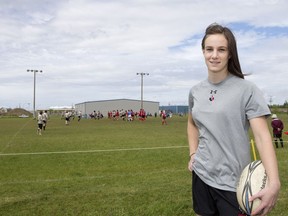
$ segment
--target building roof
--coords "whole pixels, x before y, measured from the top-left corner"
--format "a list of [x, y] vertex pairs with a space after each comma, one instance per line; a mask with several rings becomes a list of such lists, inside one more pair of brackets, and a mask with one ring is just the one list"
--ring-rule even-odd
[[[142, 100], [130, 99], [126, 99], [122, 98], [124, 99], [116, 99], [104, 100], [92, 101], [88, 101], [80, 103], [74, 104], [77, 105], [87, 103], [102, 102], [117, 101], [125, 100], [128, 101], [135, 101], [139, 102]], [[160, 102], [152, 101], [143, 100], [143, 102], [158, 103]]]

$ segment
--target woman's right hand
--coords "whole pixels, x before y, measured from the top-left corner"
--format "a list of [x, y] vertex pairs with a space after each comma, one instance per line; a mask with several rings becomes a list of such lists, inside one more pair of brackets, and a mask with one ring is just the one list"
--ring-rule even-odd
[[190, 158], [190, 159], [188, 163], [188, 170], [192, 172], [193, 170], [194, 157], [194, 153]]

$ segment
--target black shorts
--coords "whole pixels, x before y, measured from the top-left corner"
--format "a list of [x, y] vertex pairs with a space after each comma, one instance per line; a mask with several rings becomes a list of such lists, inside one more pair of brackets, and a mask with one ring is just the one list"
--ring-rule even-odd
[[38, 128], [41, 129], [42, 129], [43, 125], [44, 124], [38, 124]]
[[273, 134], [273, 137], [276, 138], [282, 138], [282, 133], [278, 134]]
[[245, 215], [240, 211], [239, 206], [236, 195], [236, 192], [220, 190], [212, 187], [203, 182], [197, 175], [195, 172], [192, 172], [192, 190], [193, 208], [196, 214], [203, 216], [232, 216]]

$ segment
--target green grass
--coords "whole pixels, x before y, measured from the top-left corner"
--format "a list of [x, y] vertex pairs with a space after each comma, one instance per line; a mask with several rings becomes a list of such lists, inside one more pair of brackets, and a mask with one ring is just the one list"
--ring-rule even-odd
[[[191, 205], [191, 175], [187, 170], [188, 150], [186, 132], [186, 117], [174, 117], [168, 120], [168, 126], [162, 126], [160, 118], [150, 118], [145, 122], [132, 122], [114, 121], [106, 119], [100, 120], [82, 119], [79, 124], [76, 119], [68, 126], [59, 118], [52, 118], [42, 136], [36, 135], [36, 121], [31, 119], [5, 118], [0, 118], [0, 153], [0, 215], [94, 215], [108, 216], [129, 215], [154, 215], [173, 216], [194, 215]], [[285, 149], [277, 149], [282, 186], [277, 206], [270, 215], [287, 215], [287, 162], [287, 154], [288, 144]], [[287, 126], [287, 115], [285, 115], [286, 121]]]

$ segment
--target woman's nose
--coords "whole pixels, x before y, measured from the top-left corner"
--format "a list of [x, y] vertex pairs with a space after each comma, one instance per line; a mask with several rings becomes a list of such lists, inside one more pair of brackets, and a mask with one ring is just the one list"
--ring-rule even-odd
[[212, 56], [212, 58], [217, 58], [218, 57], [218, 53], [215, 49], [215, 51], [213, 51]]

